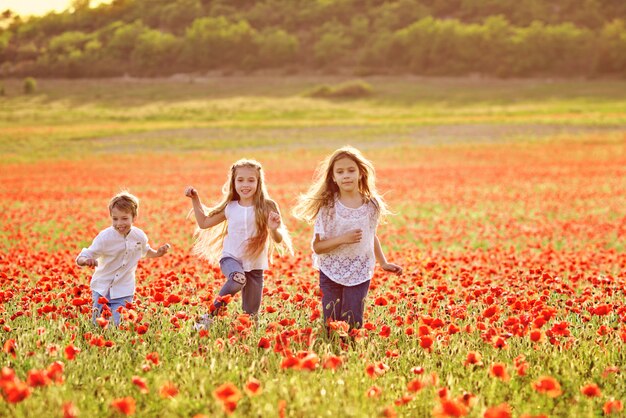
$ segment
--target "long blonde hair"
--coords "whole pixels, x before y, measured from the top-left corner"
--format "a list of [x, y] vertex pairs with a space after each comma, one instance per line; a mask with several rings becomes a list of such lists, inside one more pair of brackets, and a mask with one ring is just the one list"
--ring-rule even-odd
[[383, 198], [378, 192], [375, 185], [375, 170], [373, 164], [363, 156], [359, 150], [349, 145], [336, 150], [322, 161], [316, 170], [313, 183], [307, 192], [299, 197], [298, 202], [292, 211], [293, 216], [309, 223], [313, 222], [322, 207], [333, 208], [336, 197], [339, 193], [339, 187], [333, 180], [333, 171], [335, 162], [343, 158], [348, 158], [356, 163], [359, 173], [358, 189], [364, 201], [371, 201], [377, 209], [379, 220], [381, 220], [390, 213]]
[[[235, 188], [236, 172], [238, 168], [247, 167], [255, 169], [257, 174], [257, 187], [253, 200], [253, 204], [255, 213], [256, 235], [247, 240], [245, 254], [249, 257], [256, 257], [262, 252], [269, 237], [268, 217], [270, 212], [274, 211], [280, 214], [278, 205], [270, 198], [265, 185], [264, 174], [261, 164], [254, 160], [242, 159], [235, 162], [230, 168], [227, 180], [222, 189], [222, 199], [218, 204], [211, 208], [204, 207], [205, 212], [212, 216], [223, 211], [230, 202], [241, 200]], [[220, 225], [207, 229], [196, 228], [194, 235], [196, 239], [193, 248], [193, 253], [214, 263], [218, 263], [222, 251], [224, 238], [227, 234], [227, 220]], [[283, 238], [282, 242], [278, 244], [270, 240], [269, 259], [271, 260], [274, 248], [282, 255], [285, 251], [294, 254], [291, 239], [286, 226], [282, 222], [279, 230]]]

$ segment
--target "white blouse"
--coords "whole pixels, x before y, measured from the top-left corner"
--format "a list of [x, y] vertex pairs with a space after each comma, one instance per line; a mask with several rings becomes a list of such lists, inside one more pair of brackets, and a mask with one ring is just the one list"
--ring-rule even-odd
[[253, 237], [257, 234], [255, 210], [253, 206], [241, 206], [238, 201], [232, 201], [227, 204], [224, 214], [227, 220], [227, 234], [224, 239], [223, 246], [222, 257], [231, 257], [241, 262], [245, 272], [259, 269], [263, 270], [268, 269], [268, 256], [269, 240], [266, 241], [264, 249], [258, 256], [253, 259], [248, 258], [245, 254], [247, 244], [247, 240]]
[[91, 280], [91, 289], [101, 295], [109, 294], [110, 299], [115, 299], [133, 295], [135, 290], [135, 272], [140, 258], [144, 257], [150, 248], [146, 234], [139, 228], [132, 226], [127, 236], [123, 236], [112, 226], [101, 231], [93, 241], [89, 248], [83, 248], [76, 260], [82, 256], [88, 258], [97, 259], [98, 263]]
[[314, 234], [319, 236], [322, 240], [334, 238], [351, 230], [362, 229], [362, 238], [359, 243], [347, 244], [342, 244], [330, 252], [322, 254], [313, 253], [313, 261], [314, 267], [319, 269], [334, 282], [347, 286], [354, 286], [365, 282], [371, 279], [373, 275], [376, 261], [374, 247], [378, 218], [376, 207], [374, 203], [370, 201], [355, 209], [344, 206], [337, 198], [333, 207], [324, 207], [319, 211], [314, 224]]

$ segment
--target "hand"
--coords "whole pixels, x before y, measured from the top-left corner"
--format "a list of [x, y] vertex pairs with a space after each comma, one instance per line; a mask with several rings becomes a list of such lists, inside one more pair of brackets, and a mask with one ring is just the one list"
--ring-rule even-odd
[[346, 244], [358, 243], [361, 241], [363, 233], [361, 229], [357, 229], [349, 231], [343, 235], [343, 242]]
[[78, 264], [82, 266], [95, 267], [99, 266], [97, 260], [92, 258], [83, 257], [80, 259]]
[[188, 186], [185, 190], [185, 196], [191, 198], [197, 198], [198, 196], [197, 190], [192, 186]]
[[277, 229], [280, 227], [281, 223], [281, 216], [277, 213], [273, 211], [269, 213], [268, 220], [268, 227], [273, 230]]
[[158, 248], [158, 249], [155, 256], [160, 257], [167, 253], [171, 247], [169, 243], [167, 243]]
[[394, 273], [398, 275], [402, 275], [402, 267], [399, 266], [392, 263], [385, 263], [381, 265], [381, 268], [386, 271]]

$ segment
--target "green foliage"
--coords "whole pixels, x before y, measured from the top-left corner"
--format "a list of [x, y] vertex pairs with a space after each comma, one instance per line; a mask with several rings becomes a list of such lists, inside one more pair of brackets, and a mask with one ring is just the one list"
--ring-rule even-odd
[[226, 71], [280, 68], [299, 71], [322, 68], [326, 73], [359, 72], [368, 74], [405, 73], [432, 75], [488, 74], [502, 77], [519, 76], [579, 76], [626, 75], [625, 39], [626, 3], [606, 0], [555, 0], [549, 3], [542, 0], [191, 0], [118, 0], [90, 9], [88, 0], [78, 0], [69, 11], [23, 20], [9, 15], [5, 30], [0, 30], [0, 68], [7, 75], [90, 76], [133, 74], [140, 75], [166, 75], [175, 70], [192, 72], [219, 69]]
[[226, 67], [244, 64], [244, 59], [254, 53], [254, 39], [257, 33], [245, 20], [231, 21], [223, 17], [216, 18], [208, 17], [195, 20], [191, 26], [186, 32], [183, 54], [183, 59], [192, 66], [196, 68], [209, 69], [215, 68], [221, 65]]
[[48, 52], [54, 55], [62, 55], [67, 54], [75, 50], [82, 50], [84, 46], [92, 37], [88, 34], [77, 31], [72, 31], [68, 32], [65, 32], [51, 39], [48, 45]]
[[126, 24], [119, 26], [115, 29], [107, 47], [109, 53], [114, 57], [121, 60], [128, 60], [134, 49], [138, 39], [148, 28], [139, 20], [138, 20], [130, 24]]
[[346, 61], [346, 58], [349, 54], [349, 49], [352, 43], [346, 27], [335, 21], [324, 24], [319, 30], [319, 38], [315, 43], [313, 48], [315, 63], [320, 66], [328, 66]]
[[131, 58], [134, 65], [145, 73], [149, 74], [162, 72], [164, 68], [175, 69], [172, 65], [171, 58], [173, 57], [177, 58], [180, 52], [182, 43], [180, 39], [171, 34], [161, 32], [161, 31], [150, 29], [146, 29], [137, 39]]
[[37, 83], [35, 79], [31, 77], [28, 77], [24, 79], [23, 84], [23, 90], [25, 94], [32, 94], [36, 92], [37, 88]]
[[306, 95], [310, 97], [321, 98], [359, 98], [371, 96], [374, 90], [371, 85], [361, 80], [356, 80], [343, 83], [332, 87], [325, 85], [319, 86], [310, 91]]
[[281, 29], [269, 29], [255, 36], [255, 42], [258, 48], [258, 62], [260, 67], [278, 67], [295, 61], [299, 48], [299, 42], [297, 37]]

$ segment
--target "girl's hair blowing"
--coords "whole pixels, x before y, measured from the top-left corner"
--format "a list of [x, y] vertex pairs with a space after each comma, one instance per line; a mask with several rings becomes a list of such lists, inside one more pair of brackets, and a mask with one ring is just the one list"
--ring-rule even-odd
[[[254, 160], [242, 159], [235, 162], [230, 168], [227, 180], [222, 189], [223, 196], [220, 202], [212, 208], [204, 208], [209, 216], [222, 212], [231, 201], [239, 201], [240, 197], [235, 188], [236, 172], [238, 168], [247, 167], [255, 169], [257, 174], [257, 189], [254, 195], [253, 204], [255, 213], [256, 235], [247, 240], [245, 255], [253, 258], [262, 252], [268, 239], [269, 234], [268, 219], [269, 213], [273, 211], [279, 213], [278, 205], [270, 199], [265, 185], [264, 174], [261, 164]], [[192, 252], [197, 255], [214, 263], [218, 262], [221, 255], [224, 237], [227, 233], [227, 220], [220, 225], [207, 229], [197, 228], [194, 235], [196, 239]], [[279, 228], [283, 238], [281, 244], [276, 244], [272, 241], [270, 247], [270, 262], [274, 247], [282, 254], [285, 250], [293, 254], [292, 243], [288, 232], [283, 222]]]
[[307, 192], [299, 197], [298, 202], [292, 212], [296, 218], [312, 223], [322, 207], [332, 207], [340, 188], [333, 180], [333, 171], [335, 162], [343, 158], [348, 158], [355, 162], [359, 171], [358, 191], [365, 201], [372, 201], [377, 209], [379, 217], [384, 218], [389, 212], [383, 198], [377, 191], [375, 184], [375, 170], [371, 162], [363, 156], [361, 152], [352, 146], [345, 146], [337, 150], [323, 160], [316, 170], [313, 183]]

